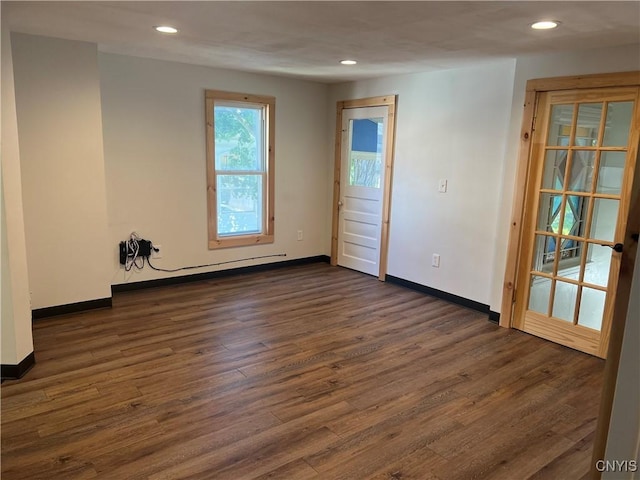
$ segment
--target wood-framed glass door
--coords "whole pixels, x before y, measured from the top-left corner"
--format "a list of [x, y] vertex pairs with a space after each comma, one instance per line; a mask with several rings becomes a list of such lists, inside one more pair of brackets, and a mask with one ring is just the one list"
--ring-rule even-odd
[[513, 326], [524, 331], [597, 356], [606, 357], [616, 287], [618, 279], [623, 236], [625, 231], [638, 143], [639, 87], [622, 87], [541, 92], [538, 98], [532, 142], [530, 167], [524, 209], [522, 239], [517, 276]]

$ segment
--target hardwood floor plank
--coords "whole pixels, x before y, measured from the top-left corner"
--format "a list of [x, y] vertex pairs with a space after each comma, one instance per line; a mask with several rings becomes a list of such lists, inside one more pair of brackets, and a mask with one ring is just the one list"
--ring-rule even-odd
[[[538, 472], [541, 467], [549, 463], [550, 459], [558, 458], [574, 445], [573, 441], [562, 436], [549, 432], [536, 435], [525, 442], [521, 441], [496, 456], [501, 458], [498, 462], [492, 462], [492, 470], [490, 476], [491, 480], [513, 480], [513, 472], [517, 471], [521, 478], [529, 478]], [[473, 470], [470, 474], [476, 474]]]
[[323, 264], [313, 264], [184, 284], [115, 294], [112, 308], [40, 320], [33, 325], [36, 365], [20, 380], [1, 384], [2, 480], [87, 478], [140, 480], [159, 479], [415, 480], [522, 479], [581, 479], [588, 473], [592, 438], [596, 423], [604, 362], [517, 331], [498, 328], [480, 313], [352, 271]]
[[550, 462], [546, 464], [530, 477], [533, 480], [539, 480], [569, 478], [582, 479], [590, 474], [590, 465], [591, 453], [593, 442], [593, 431], [581, 440], [568, 449], [561, 455], [556, 457]]
[[[84, 376], [93, 377], [97, 375], [99, 379], [112, 378], [115, 372], [127, 367], [139, 365], [145, 362], [167, 357], [174, 353], [169, 347], [129, 357], [119, 358], [107, 361], [97, 362], [91, 365], [84, 365], [74, 369], [65, 369], [60, 367], [54, 359], [40, 363], [37, 361], [33, 368], [29, 372], [28, 381], [20, 380], [13, 380], [5, 382], [0, 390], [3, 398], [19, 394], [27, 391], [36, 390], [45, 386], [68, 382], [72, 384]], [[36, 361], [37, 359], [37, 346], [36, 351]], [[147, 368], [147, 372], [152, 371]]]
[[[399, 436], [411, 440], [418, 431], [430, 431], [430, 438], [435, 438], [432, 432], [444, 429], [456, 428], [460, 426], [449, 418], [448, 413], [457, 409], [456, 395], [437, 395], [412, 404], [409, 408], [405, 408], [393, 415], [386, 414], [378, 417], [378, 421], [372, 423], [365, 428], [359, 428], [348, 435], [342, 434], [339, 440], [325, 449], [304, 459], [314, 468], [321, 473], [337, 465], [347, 464], [353, 456], [357, 456], [385, 442]], [[412, 433], [408, 435], [403, 433], [408, 431]]]
[[254, 480], [311, 480], [318, 479], [318, 473], [303, 460], [299, 459], [282, 466], [265, 474], [254, 477]]
[[[239, 441], [214, 450], [210, 450], [207, 455], [199, 455], [156, 474], [150, 476], [149, 480], [166, 480], [174, 478], [197, 478], [206, 475], [218, 478], [224, 470], [224, 478], [243, 478], [235, 472], [234, 468], [245, 472], [251, 462], [265, 460], [271, 462], [265, 467], [267, 471], [290, 462], [296, 458], [301, 458], [304, 450], [315, 446], [307, 440], [314, 439], [320, 443], [314, 448], [322, 448], [337, 437], [330, 430], [323, 426], [326, 419], [336, 416], [348, 415], [352, 410], [348, 404], [342, 402], [298, 418], [284, 424], [280, 424], [257, 434], [247, 436]], [[302, 445], [303, 451], [296, 455], [298, 444]], [[270, 455], [277, 455], [275, 466]]]
[[375, 442], [368, 444], [364, 449], [355, 451], [350, 455], [340, 455], [335, 461], [327, 460], [314, 469], [322, 468], [321, 473], [322, 478], [330, 478], [335, 480], [364, 479], [371, 478], [394, 462], [398, 458], [420, 451], [423, 453], [425, 474], [433, 468], [433, 460], [440, 465], [440, 458], [427, 447], [433, 441], [459, 428], [459, 424], [451, 420], [444, 415], [440, 415], [424, 421], [419, 420], [410, 424], [391, 428], [376, 438]]
[[161, 475], [170, 470], [174, 472], [167, 478], [182, 478], [189, 473], [189, 469], [193, 465], [200, 467], [199, 473], [206, 469], [207, 460], [212, 465], [219, 465], [219, 458], [232, 458], [232, 449], [228, 447], [260, 433], [278, 426], [282, 423], [267, 412], [241, 416], [231, 423], [219, 421], [207, 421], [193, 422], [183, 426], [177, 421], [171, 422], [160, 420], [163, 433], [148, 439], [141, 438], [138, 444], [126, 448], [114, 449], [94, 460], [98, 472], [105, 478], [146, 479], [154, 475]]

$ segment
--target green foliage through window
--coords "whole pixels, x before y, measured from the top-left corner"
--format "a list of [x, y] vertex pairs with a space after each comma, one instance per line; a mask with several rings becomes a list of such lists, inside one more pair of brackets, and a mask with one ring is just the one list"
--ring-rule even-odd
[[209, 181], [209, 186], [215, 193], [215, 207], [209, 206], [215, 211], [215, 238], [211, 238], [211, 225], [209, 240], [219, 242], [225, 238], [236, 238], [240, 236], [271, 235], [272, 227], [269, 222], [269, 215], [273, 202], [269, 196], [273, 193], [269, 185], [270, 164], [273, 160], [270, 154], [269, 121], [269, 114], [273, 104], [252, 101], [252, 96], [219, 92], [207, 91], [207, 100], [209, 134], [213, 136], [211, 144], [213, 147], [209, 153], [209, 168], [212, 174]]
[[262, 197], [264, 173], [264, 160], [263, 107], [240, 104], [230, 104], [222, 102], [214, 105], [215, 159], [217, 175], [217, 230], [219, 235], [231, 235], [257, 233], [262, 232]]

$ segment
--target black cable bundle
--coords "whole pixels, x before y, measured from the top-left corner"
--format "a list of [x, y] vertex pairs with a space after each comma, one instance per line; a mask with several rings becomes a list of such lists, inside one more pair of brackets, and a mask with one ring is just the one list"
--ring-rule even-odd
[[140, 270], [144, 267], [145, 259], [150, 268], [157, 271], [166, 272], [175, 272], [183, 270], [197, 269], [207, 267], [217, 266], [251, 260], [275, 257], [286, 257], [285, 253], [258, 256], [207, 264], [182, 267], [171, 269], [158, 268], [152, 265], [150, 261], [152, 250], [157, 252], [160, 250], [153, 246], [151, 241], [140, 238], [136, 232], [132, 232], [129, 239], [120, 243], [120, 263], [125, 266], [125, 271], [129, 272], [133, 268]]
[[134, 267], [141, 270], [144, 266], [144, 258], [151, 256], [152, 242], [141, 238], [140, 238], [136, 232], [132, 232], [129, 239], [125, 242], [120, 242], [120, 263], [125, 266], [125, 271], [129, 271]]

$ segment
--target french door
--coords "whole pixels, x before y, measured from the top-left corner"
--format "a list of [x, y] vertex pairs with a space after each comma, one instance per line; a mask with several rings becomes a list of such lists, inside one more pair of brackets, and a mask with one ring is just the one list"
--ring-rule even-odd
[[513, 327], [590, 354], [606, 358], [614, 299], [620, 268], [622, 242], [628, 215], [632, 181], [636, 163], [640, 112], [638, 86], [541, 92], [538, 98], [532, 142], [530, 167], [524, 209], [522, 239], [517, 276]]

